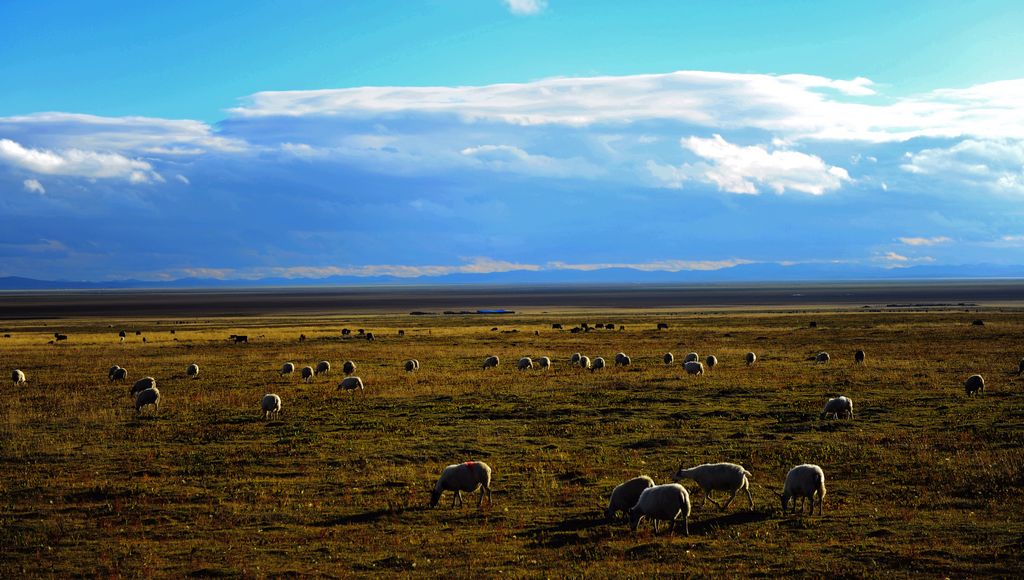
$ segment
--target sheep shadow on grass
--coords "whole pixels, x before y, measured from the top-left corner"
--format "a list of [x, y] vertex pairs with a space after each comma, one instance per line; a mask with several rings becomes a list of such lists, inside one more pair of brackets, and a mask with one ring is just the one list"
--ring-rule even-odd
[[763, 511], [753, 511], [745, 510], [716, 516], [709, 519], [696, 521], [692, 514], [689, 527], [691, 535], [712, 535], [719, 529], [726, 528], [732, 526], [748, 524], [765, 521], [771, 517], [771, 514]]

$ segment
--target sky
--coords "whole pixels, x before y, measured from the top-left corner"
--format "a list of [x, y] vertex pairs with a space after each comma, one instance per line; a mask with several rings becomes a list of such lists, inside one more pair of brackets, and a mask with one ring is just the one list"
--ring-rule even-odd
[[634, 272], [725, 271], [743, 266], [821, 264], [900, 271], [913, 266], [1024, 265], [1024, 14], [1019, 2], [609, 2], [558, 0], [454, 0], [391, 2], [221, 2], [0, 2], [0, 275], [72, 280], [211, 278], [240, 279], [396, 276], [402, 278], [508, 272], [590, 272], [614, 267]]

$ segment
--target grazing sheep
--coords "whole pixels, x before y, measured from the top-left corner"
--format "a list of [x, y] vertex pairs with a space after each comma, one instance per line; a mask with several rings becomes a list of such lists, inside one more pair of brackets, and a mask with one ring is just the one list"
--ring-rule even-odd
[[642, 492], [647, 489], [655, 485], [654, 481], [648, 476], [640, 476], [617, 485], [613, 490], [611, 494], [608, 507], [605, 512], [605, 515], [608, 520], [614, 519], [618, 512], [622, 512], [628, 515], [630, 508], [636, 504]]
[[280, 376], [291, 375], [295, 370], [295, 364], [291, 362], [287, 362], [282, 365], [280, 372]]
[[563, 325], [559, 323], [553, 323], [551, 326], [552, 329], [559, 329], [559, 330], [563, 329]]
[[134, 383], [129, 392], [130, 396], [136, 396], [138, 393], [148, 389], [156, 389], [156, 380], [152, 377], [143, 377]]
[[351, 391], [353, 396], [354, 396], [356, 390], [362, 391], [362, 392], [365, 397], [365, 392], [363, 383], [359, 377], [355, 376], [350, 376], [343, 379], [338, 385], [338, 390], [347, 390]]
[[198, 377], [199, 371], [199, 366], [194, 363], [188, 366], [186, 370], [186, 375], [194, 379]]
[[462, 495], [463, 490], [469, 494], [480, 488], [480, 496], [477, 507], [481, 507], [485, 492], [490, 506], [491, 504], [491, 469], [486, 463], [475, 461], [468, 461], [464, 463], [449, 465], [442, 472], [431, 495], [430, 507], [436, 507], [444, 491], [450, 491], [454, 492], [452, 507], [463, 504]]
[[542, 356], [537, 359], [537, 366], [542, 370], [547, 369], [551, 367], [551, 359], [546, 356]]
[[126, 332], [125, 330], [121, 330], [118, 335], [119, 337], [119, 341], [123, 343], [126, 337]]
[[121, 368], [119, 365], [114, 365], [108, 369], [108, 379], [113, 380], [113, 375], [114, 377], [115, 372]]
[[660, 330], [658, 331], [665, 329], [667, 330], [669, 328], [667, 323], [657, 323], [657, 330]]
[[279, 419], [282, 407], [282, 399], [276, 394], [265, 394], [261, 401], [261, 408], [264, 414], [264, 420], [266, 420], [272, 415]]
[[[696, 482], [703, 492], [702, 508], [706, 500], [710, 500], [723, 511], [727, 509], [740, 490], [746, 491], [751, 510], [754, 506], [748, 480], [752, 474], [738, 464], [724, 463], [704, 464], [687, 469], [680, 467], [674, 475], [673, 480], [678, 481], [690, 479]], [[709, 496], [712, 491], [720, 491], [731, 492], [732, 494], [723, 506]]]
[[620, 352], [615, 354], [614, 361], [614, 366], [619, 366], [623, 364], [623, 362], [629, 358], [625, 353]]
[[127, 379], [128, 375], [127, 369], [118, 367], [109, 377], [110, 382], [123, 382]]
[[635, 505], [629, 510], [630, 526], [631, 530], [635, 532], [641, 520], [646, 517], [654, 521], [654, 532], [658, 533], [658, 520], [670, 521], [670, 534], [674, 531], [677, 518], [682, 515], [685, 536], [689, 536], [688, 521], [691, 511], [690, 497], [687, 491], [681, 484], [673, 483], [653, 486], [642, 491]]
[[617, 361], [616, 366], [621, 366], [625, 367], [631, 365], [631, 358], [627, 355], [623, 355], [621, 359], [622, 360]]
[[347, 328], [343, 328], [341, 332], [342, 336], [348, 336], [351, 334], [351, 330]]
[[331, 366], [329, 361], [325, 360], [318, 362], [314, 370], [314, 375], [326, 374], [330, 372]]
[[864, 364], [865, 360], [865, 352], [862, 350], [857, 350], [854, 356], [856, 364]]
[[749, 366], [754, 364], [757, 359], [757, 358], [756, 354], [752, 352], [748, 352], [745, 356], [745, 360], [747, 365]]
[[692, 361], [684, 363], [684, 367], [687, 373], [693, 375], [704, 375], [704, 367], [702, 363], [698, 361]]
[[674, 357], [673, 353], [669, 352], [668, 352], [664, 354], [663, 359], [665, 365], [671, 365], [674, 361]]
[[984, 392], [984, 378], [979, 374], [970, 376], [964, 383], [965, 393], [970, 396], [974, 395], [980, 392]]
[[683, 362], [684, 364], [687, 362], [695, 362], [699, 361], [699, 356], [697, 352], [691, 352], [684, 356]]
[[350, 360], [343, 362], [343, 372], [347, 377], [355, 373], [356, 367], [356, 363]]
[[830, 355], [824, 351], [817, 354], [814, 359], [816, 363], [825, 364], [830, 361]]
[[419, 359], [411, 359], [414, 364], [415, 368], [415, 370], [419, 370], [420, 368], [420, 362], [417, 360]]
[[581, 368], [586, 369], [591, 369], [591, 361], [589, 357], [585, 356], [581, 356], [578, 363]]
[[484, 360], [482, 368], [485, 369], [491, 368], [495, 368], [499, 365], [500, 361], [499, 356], [493, 355], [488, 357]]
[[581, 353], [577, 353], [579, 352], [573, 354], [570, 358], [570, 362], [574, 365], [578, 365], [579, 364], [582, 357]]
[[820, 416], [822, 420], [830, 416], [837, 419], [844, 417], [854, 419], [853, 403], [852, 399], [844, 396], [839, 396], [828, 400]]
[[778, 495], [782, 502], [783, 515], [785, 515], [791, 498], [793, 502], [793, 512], [796, 513], [796, 498], [809, 498], [811, 502], [809, 513], [813, 515], [815, 496], [817, 495], [820, 516], [823, 509], [823, 500], [826, 494], [824, 471], [819, 466], [811, 464], [803, 464], [792, 468], [788, 473], [785, 481], [783, 493]]
[[592, 372], [598, 370], [604, 369], [606, 365], [605, 360], [601, 357], [595, 357], [591, 363], [590, 369]]
[[718, 364], [718, 359], [713, 355], [708, 355], [706, 358], [705, 363], [708, 368], [712, 368]]
[[398, 336], [403, 337], [405, 336], [405, 332], [404, 329], [399, 329], [398, 332]]
[[233, 337], [235, 343], [248, 343], [248, 336], [246, 335], [237, 335]]
[[315, 374], [314, 368], [310, 366], [306, 366], [301, 369], [300, 374], [304, 382], [308, 383], [311, 382]]
[[375, 337], [373, 332], [367, 332], [365, 335], [365, 339], [368, 341], [375, 341]]
[[24, 372], [19, 369], [14, 369], [12, 372], [12, 380], [15, 387], [26, 383], [26, 376]]
[[415, 360], [412, 359], [404, 361], [403, 365], [406, 372], [412, 372], [417, 369], [417, 365]]
[[153, 405], [155, 414], [159, 412], [159, 406], [160, 394], [158, 389], [154, 386], [153, 386], [139, 392], [135, 397], [135, 407], [137, 414], [141, 412], [142, 408], [148, 405]]
[[528, 370], [533, 368], [533, 360], [529, 357], [523, 357], [518, 361], [517, 366], [518, 370], [522, 371], [523, 370]]

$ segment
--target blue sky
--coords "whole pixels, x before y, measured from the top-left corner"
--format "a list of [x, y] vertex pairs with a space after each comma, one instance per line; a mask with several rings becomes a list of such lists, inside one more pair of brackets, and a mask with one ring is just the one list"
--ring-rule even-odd
[[643, 271], [717, 270], [747, 264], [828, 264], [901, 269], [912, 265], [1024, 264], [1024, 51], [1019, 40], [1024, 14], [1018, 3], [606, 2], [474, 0], [388, 3], [120, 2], [11, 2], [0, 5], [0, 275], [71, 279], [222, 277], [415, 276], [529, 270], [586, 271], [618, 266]]

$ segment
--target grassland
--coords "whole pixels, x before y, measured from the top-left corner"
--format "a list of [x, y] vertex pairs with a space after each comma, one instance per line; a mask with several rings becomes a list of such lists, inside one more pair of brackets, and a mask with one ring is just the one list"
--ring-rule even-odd
[[[27, 372], [27, 386], [0, 388], [0, 576], [241, 576], [314, 575], [594, 576], [685, 575], [1014, 576], [1024, 567], [1024, 379], [1012, 374], [1024, 351], [1024, 312], [1008, 309], [985, 312], [773, 312], [669, 313], [623, 312], [527, 313], [509, 317], [417, 317], [390, 315], [154, 320], [29, 320], [1, 322], [0, 366]], [[675, 467], [712, 461], [740, 462], [751, 472], [755, 511], [738, 499], [728, 511], [694, 508], [690, 537], [661, 535], [604, 522], [599, 512], [614, 484], [641, 473], [666, 483]], [[432, 485], [444, 465], [469, 459], [485, 460], [494, 468], [493, 507], [476, 508], [475, 496], [460, 509], [426, 507]], [[825, 516], [782, 516], [776, 496], [791, 465], [818, 462], [827, 474]], [[105, 370], [115, 363], [127, 368], [131, 379], [156, 376], [163, 396], [160, 415], [136, 417], [125, 385], [108, 385]], [[722, 364], [701, 378], [659, 362], [664, 351], [683, 353], [715, 354]], [[633, 366], [591, 373], [568, 367], [567, 358], [576, 351], [610, 360], [618, 350], [630, 354]], [[309, 384], [277, 374], [281, 363], [313, 364], [326, 358], [337, 370]], [[857, 401], [856, 421], [819, 421], [825, 398], [844, 393]], [[343, 360], [356, 360], [367, 391], [364, 398], [335, 390]], [[551, 330], [551, 323], [612, 322], [627, 329], [576, 334]], [[285, 414], [281, 421], [264, 422], [256, 406], [268, 391], [282, 395]], [[522, 355], [553, 357], [552, 371], [516, 372], [513, 361]], [[960, 384], [973, 372], [985, 375], [987, 391], [967, 399]], [[372, 329], [378, 341], [340, 338], [342, 327]], [[490, 353], [502, 357], [500, 368], [484, 372], [479, 363]], [[422, 361], [421, 371], [407, 375], [399, 365], [410, 356]], [[818, 366], [807, 359], [823, 349], [832, 354], [832, 363]], [[185, 378], [185, 367], [195, 361], [203, 370], [196, 381]], [[853, 351], [867, 350], [868, 365], [854, 366]], [[752, 369], [740, 362], [749, 349], [760, 356]], [[143, 331], [119, 345], [119, 328]], [[250, 344], [230, 344], [228, 334], [247, 334]], [[67, 342], [47, 344], [56, 331], [70, 335]], [[670, 323], [668, 331], [654, 331], [657, 321]]]

